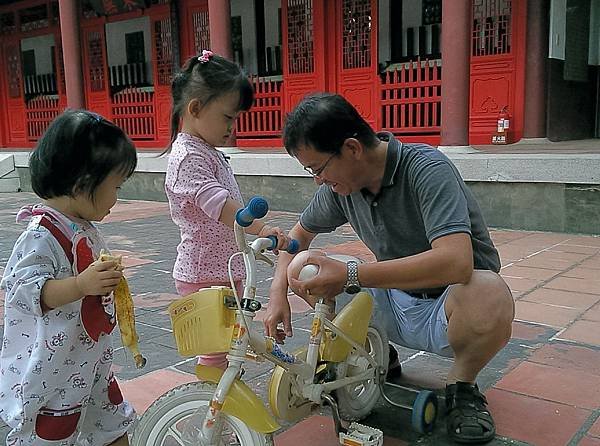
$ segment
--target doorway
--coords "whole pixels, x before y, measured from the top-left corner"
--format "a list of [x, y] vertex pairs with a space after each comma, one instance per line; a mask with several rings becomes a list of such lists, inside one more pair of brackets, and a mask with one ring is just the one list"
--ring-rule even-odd
[[377, 0], [284, 0], [282, 4], [282, 16], [286, 18], [283, 24], [284, 56], [284, 73], [285, 109], [289, 111], [307, 94], [324, 91], [341, 94], [352, 103], [373, 128], [378, 128], [378, 104], [379, 82], [377, 72]]

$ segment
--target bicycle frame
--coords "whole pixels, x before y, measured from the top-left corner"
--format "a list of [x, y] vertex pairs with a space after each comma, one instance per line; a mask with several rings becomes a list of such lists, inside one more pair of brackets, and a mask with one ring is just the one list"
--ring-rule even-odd
[[[237, 303], [235, 323], [229, 351], [227, 357], [229, 364], [225, 371], [199, 365], [196, 373], [198, 378], [217, 383], [217, 387], [205, 416], [199, 433], [205, 445], [215, 445], [221, 429], [220, 416], [222, 411], [240, 419], [256, 431], [269, 435], [279, 429], [279, 425], [266, 409], [260, 400], [239, 378], [243, 363], [247, 360], [247, 354], [249, 346], [257, 356], [265, 359], [285, 369], [293, 379], [292, 385], [298, 394], [316, 404], [321, 404], [326, 394], [347, 385], [373, 379], [378, 379], [382, 368], [366, 350], [362, 339], [362, 345], [330, 321], [327, 316], [331, 314], [330, 307], [321, 300], [316, 304], [307, 352], [306, 361], [296, 358], [280, 349], [273, 339], [265, 337], [252, 328], [251, 324], [259, 305], [253, 305], [256, 294], [257, 259], [273, 264], [263, 253], [273, 242], [267, 238], [258, 238], [249, 245], [246, 241], [244, 228], [236, 222], [234, 228], [236, 243], [243, 257], [247, 275], [243, 293], [243, 299], [239, 299], [232, 279], [232, 287]], [[326, 328], [330, 330], [333, 336], [341, 338], [357, 351], [360, 356], [367, 359], [372, 368], [353, 376], [322, 383], [315, 383], [320, 350]], [[236, 394], [231, 404], [227, 405], [228, 398]]]

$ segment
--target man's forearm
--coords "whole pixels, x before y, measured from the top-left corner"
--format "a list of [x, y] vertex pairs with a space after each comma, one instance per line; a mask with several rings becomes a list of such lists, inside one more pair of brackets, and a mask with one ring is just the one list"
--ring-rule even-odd
[[[286, 252], [280, 252], [278, 259], [271, 286], [271, 296], [278, 295], [287, 295], [287, 289], [288, 285], [287, 276], [287, 269], [294, 256]], [[306, 250], [309, 248], [312, 241], [316, 235], [303, 229], [301, 225], [297, 223], [288, 234], [288, 238], [297, 240], [299, 244], [299, 248], [298, 252]]]
[[359, 281], [363, 287], [382, 288], [395, 288], [407, 290], [438, 288], [457, 283], [467, 283], [470, 279], [473, 269], [473, 257], [469, 237], [465, 234], [450, 234], [433, 242], [432, 250], [404, 258], [373, 263], [359, 265]]
[[288, 284], [287, 279], [287, 268], [292, 260], [294, 256], [285, 252], [280, 252], [277, 261], [276, 267], [271, 285], [271, 295], [287, 295], [287, 288]]

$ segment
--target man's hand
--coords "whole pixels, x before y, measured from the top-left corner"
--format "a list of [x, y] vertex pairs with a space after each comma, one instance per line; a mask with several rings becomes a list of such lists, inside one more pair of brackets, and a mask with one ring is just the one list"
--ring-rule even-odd
[[114, 291], [123, 275], [122, 270], [117, 269], [118, 263], [116, 260], [103, 261], [97, 260], [76, 277], [76, 283], [82, 297], [90, 295], [105, 296]]
[[278, 256], [280, 248], [282, 250], [288, 249], [287, 248], [291, 239], [278, 227], [274, 227], [264, 224], [256, 236], [261, 237], [275, 236], [277, 239], [277, 247], [271, 251]]
[[[263, 321], [266, 336], [271, 336], [279, 343], [283, 343], [286, 337], [290, 337], [293, 335], [291, 323], [291, 312], [285, 289], [282, 294], [281, 292], [272, 288], [270, 292], [266, 315]], [[283, 330], [277, 326], [281, 321], [283, 324]]]
[[328, 300], [334, 300], [335, 296], [343, 292], [344, 287], [347, 281], [347, 267], [346, 263], [335, 260], [328, 257], [317, 252], [306, 257], [304, 264], [313, 264], [319, 266], [319, 271], [317, 275], [311, 279], [300, 281], [289, 276], [289, 283], [291, 288], [300, 296], [313, 306], [316, 301], [321, 298]]

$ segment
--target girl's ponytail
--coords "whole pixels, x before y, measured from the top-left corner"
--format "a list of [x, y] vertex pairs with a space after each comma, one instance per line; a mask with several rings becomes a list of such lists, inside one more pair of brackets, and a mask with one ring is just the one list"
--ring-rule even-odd
[[175, 75], [171, 84], [172, 88], [171, 139], [169, 145], [161, 155], [170, 152], [173, 143], [176, 139], [179, 129], [180, 122], [184, 115], [185, 108], [191, 100], [198, 99], [204, 106], [224, 94], [233, 91], [238, 91], [240, 95], [240, 101], [238, 107], [239, 111], [246, 111], [250, 109], [254, 100], [254, 90], [247, 76], [237, 64], [207, 50], [204, 50], [200, 56], [194, 56], [188, 59], [182, 67], [180, 72]]

